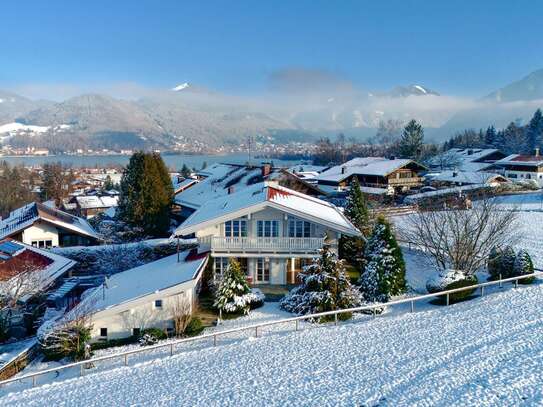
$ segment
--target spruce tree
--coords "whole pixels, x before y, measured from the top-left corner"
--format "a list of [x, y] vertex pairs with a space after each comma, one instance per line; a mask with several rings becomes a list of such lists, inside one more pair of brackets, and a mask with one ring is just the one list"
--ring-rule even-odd
[[359, 280], [360, 290], [366, 302], [388, 302], [391, 296], [398, 295], [404, 293], [406, 289], [405, 268], [405, 264], [401, 250], [393, 234], [389, 223], [382, 217], [380, 217], [374, 227], [371, 235], [367, 243], [365, 252], [366, 266]]
[[234, 260], [231, 260], [220, 281], [215, 297], [214, 306], [223, 311], [229, 313], [248, 313], [250, 308], [250, 303], [243, 300], [243, 297], [250, 293], [251, 291], [246, 278], [238, 262]]
[[491, 127], [488, 127], [485, 133], [485, 145], [488, 147], [495, 147], [497, 140], [497, 135], [494, 126], [489, 126]]
[[400, 153], [402, 157], [407, 158], [415, 159], [419, 157], [421, 153], [424, 139], [424, 132], [422, 127], [417, 121], [413, 119], [407, 124], [403, 130], [399, 146], [400, 148]]
[[[343, 261], [338, 259], [334, 254], [327, 249], [323, 249], [320, 258], [314, 260], [312, 264], [299, 273], [301, 284], [297, 287], [290, 291], [290, 293], [281, 300], [280, 306], [285, 310], [300, 315], [304, 315], [335, 310], [351, 308], [359, 305], [360, 297], [356, 288], [352, 286], [345, 272]], [[331, 317], [320, 318], [318, 322], [323, 322], [335, 318]], [[340, 318], [345, 319], [350, 318], [351, 314], [340, 314]]]
[[[533, 263], [531, 257], [526, 250], [521, 249], [517, 254], [515, 260], [514, 264], [513, 271], [514, 276], [520, 276], [534, 273], [534, 268]], [[524, 284], [530, 284], [535, 281], [535, 277], [534, 276], [519, 280], [519, 283]]]
[[537, 109], [529, 123], [526, 129], [526, 133], [525, 152], [529, 154], [533, 154], [535, 148], [540, 148], [543, 140], [543, 115], [541, 109]]
[[[361, 189], [357, 178], [354, 177], [351, 184], [344, 212], [345, 215], [362, 234], [365, 237], [369, 236], [371, 231], [370, 216], [366, 199]], [[339, 245], [340, 258], [344, 259], [349, 263], [359, 269], [363, 267], [364, 238], [359, 237], [341, 236]]]
[[170, 225], [170, 211], [173, 195], [173, 187], [166, 167], [159, 154], [136, 152], [131, 158], [123, 173], [120, 186], [119, 214], [121, 219], [134, 226], [141, 228], [145, 234], [153, 236], [160, 236], [167, 233]]

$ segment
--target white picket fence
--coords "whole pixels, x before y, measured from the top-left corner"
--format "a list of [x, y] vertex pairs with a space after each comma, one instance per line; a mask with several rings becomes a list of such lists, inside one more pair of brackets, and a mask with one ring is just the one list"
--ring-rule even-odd
[[176, 347], [182, 344], [208, 340], [216, 347], [218, 337], [244, 331], [254, 332], [254, 336], [258, 338], [262, 328], [287, 323], [293, 323], [295, 332], [300, 329], [299, 325], [300, 321], [318, 320], [324, 317], [334, 316], [333, 324], [337, 325], [339, 321], [338, 315], [349, 313], [358, 313], [362, 312], [372, 314], [375, 318], [378, 314], [377, 310], [387, 306], [410, 304], [410, 311], [415, 312], [415, 303], [421, 301], [439, 297], [445, 297], [445, 304], [449, 305], [450, 295], [456, 293], [468, 290], [479, 290], [482, 297], [486, 287], [495, 286], [502, 288], [505, 283], [512, 283], [516, 289], [520, 280], [542, 276], [543, 270], [539, 270], [531, 274], [492, 281], [465, 287], [391, 301], [385, 304], [377, 304], [300, 316], [261, 323], [236, 328], [177, 340], [166, 343], [149, 346], [143, 348], [94, 358], [32, 373], [0, 381], [0, 388], [7, 384], [27, 380], [31, 381], [31, 386], [35, 387], [38, 383], [38, 377], [51, 373], [56, 373], [58, 378], [60, 371], [79, 367], [79, 375], [84, 377], [86, 367], [91, 366], [103, 361], [118, 359], [122, 360], [127, 367], [131, 355], [146, 353], [159, 349], [169, 349], [169, 356], [174, 355]]

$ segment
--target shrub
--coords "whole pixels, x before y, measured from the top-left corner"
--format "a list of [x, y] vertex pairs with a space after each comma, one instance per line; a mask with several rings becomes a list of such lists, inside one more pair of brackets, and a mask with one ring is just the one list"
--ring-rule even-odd
[[68, 357], [78, 360], [83, 359], [85, 355], [85, 345], [90, 339], [90, 327], [77, 324], [68, 324], [56, 327], [45, 332], [38, 338], [40, 347], [47, 360], [59, 360]]
[[161, 340], [167, 339], [168, 335], [167, 334], [164, 330], [157, 328], [147, 328], [142, 331], [142, 335], [148, 334], [154, 336], [156, 339]]
[[[514, 276], [520, 276], [534, 273], [534, 268], [532, 260], [528, 252], [524, 250], [520, 250], [517, 254], [514, 264]], [[535, 276], [518, 280], [519, 284], [532, 284], [535, 280]]]
[[[466, 276], [462, 271], [452, 270], [445, 270], [428, 280], [426, 287], [429, 293], [433, 293], [476, 285], [478, 281], [476, 275]], [[471, 296], [474, 292], [475, 288], [468, 289], [458, 292], [449, 294], [449, 303], [453, 303], [465, 300]], [[446, 294], [437, 298], [442, 303], [446, 303]]]
[[489, 274], [489, 278], [492, 280], [497, 280], [501, 277], [503, 279], [511, 277], [514, 275], [515, 252], [511, 246], [506, 246], [503, 248], [493, 248], [490, 253], [487, 263], [487, 270]]
[[218, 309], [226, 313], [237, 314], [237, 313], [246, 314], [249, 312], [251, 303], [255, 300], [252, 295], [251, 290], [247, 282], [246, 277], [241, 270], [239, 263], [231, 260], [222, 277], [215, 295], [215, 299], [214, 306]]
[[190, 321], [185, 330], [184, 333], [187, 336], [195, 336], [199, 334], [203, 331], [204, 327], [200, 318], [196, 317], [193, 317]]

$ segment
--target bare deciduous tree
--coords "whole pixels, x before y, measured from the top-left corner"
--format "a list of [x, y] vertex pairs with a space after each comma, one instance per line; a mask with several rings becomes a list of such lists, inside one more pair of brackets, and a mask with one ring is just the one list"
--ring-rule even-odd
[[473, 208], [465, 209], [455, 205], [449, 205], [446, 209], [434, 210], [426, 210], [422, 207], [415, 213], [407, 217], [404, 224], [399, 230], [402, 238], [416, 245], [441, 269], [451, 269], [462, 271], [467, 276], [472, 275], [486, 263], [489, 254], [493, 247], [498, 247], [514, 240], [514, 226], [516, 215], [514, 208], [500, 207], [495, 198], [483, 193], [473, 204]]
[[0, 308], [6, 308], [15, 309], [21, 299], [38, 294], [43, 289], [46, 282], [46, 277], [42, 269], [38, 266], [30, 261], [14, 257], [3, 266], [3, 274], [6, 276], [5, 280], [0, 282]]
[[181, 294], [176, 296], [169, 308], [170, 314], [174, 323], [174, 328], [176, 336], [181, 336], [185, 331], [191, 319], [191, 305], [189, 301], [184, 294]]

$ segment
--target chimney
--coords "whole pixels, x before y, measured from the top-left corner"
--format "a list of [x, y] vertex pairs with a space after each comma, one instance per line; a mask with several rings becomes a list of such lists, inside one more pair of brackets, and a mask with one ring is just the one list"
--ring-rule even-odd
[[341, 174], [345, 174], [346, 170], [346, 168], [347, 167], [343, 166], [341, 168]]
[[540, 150], [538, 146], [536, 149], [535, 147], [535, 157], [539, 157], [540, 155]]
[[271, 170], [271, 164], [269, 163], [263, 163], [262, 168], [262, 175], [263, 177], [267, 177], [270, 174]]
[[228, 193], [229, 195], [234, 193], [234, 189], [235, 189], [233, 185], [232, 185], [228, 187]]

